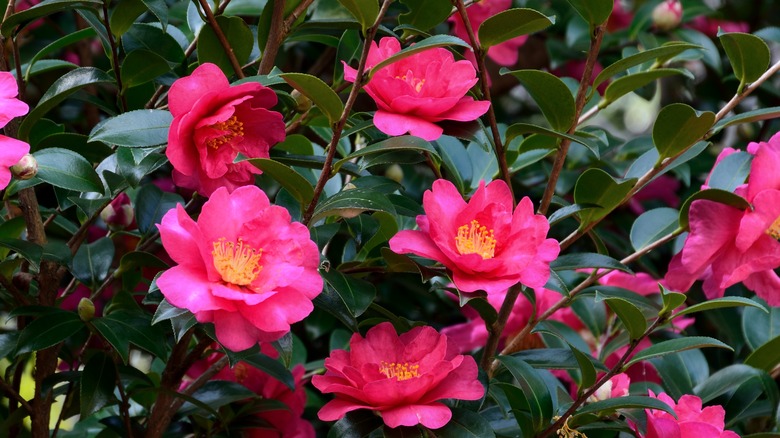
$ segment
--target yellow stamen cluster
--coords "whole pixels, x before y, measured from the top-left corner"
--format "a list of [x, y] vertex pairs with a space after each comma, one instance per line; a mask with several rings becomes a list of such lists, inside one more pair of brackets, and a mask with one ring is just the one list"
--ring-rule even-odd
[[411, 365], [408, 363], [388, 363], [384, 361], [380, 361], [379, 372], [390, 378], [397, 378], [398, 381], [401, 381], [419, 377], [418, 370], [420, 365]]
[[770, 226], [765, 232], [767, 234], [775, 239], [780, 240], [780, 217], [778, 217]]
[[[583, 433], [571, 428], [568, 424], [569, 417], [567, 418], [562, 428], [558, 429], [556, 432], [559, 438], [587, 438], [587, 436]], [[552, 420], [556, 421], [560, 419], [560, 416], [555, 416]]]
[[456, 247], [461, 255], [478, 253], [483, 259], [489, 259], [494, 257], [496, 242], [493, 229], [488, 230], [485, 226], [481, 226], [477, 220], [472, 220], [469, 224], [465, 224], [458, 228], [458, 233], [456, 237]]
[[237, 137], [243, 137], [244, 133], [243, 124], [235, 115], [223, 122], [220, 122], [210, 125], [210, 128], [221, 131], [228, 131], [227, 133], [215, 138], [210, 139], [206, 141], [207, 146], [213, 149], [217, 149], [224, 144], [229, 142]]
[[407, 71], [405, 75], [395, 76], [395, 78], [400, 79], [406, 82], [414, 88], [417, 93], [419, 93], [421, 89], [424, 85], [426, 80], [424, 79], [417, 78], [413, 76], [411, 71]]
[[213, 249], [212, 254], [215, 267], [225, 282], [241, 286], [248, 285], [254, 281], [262, 269], [262, 265], [260, 265], [260, 260], [262, 253], [262, 249], [255, 249], [245, 243], [239, 238], [237, 242], [227, 241], [224, 237], [213, 242]]

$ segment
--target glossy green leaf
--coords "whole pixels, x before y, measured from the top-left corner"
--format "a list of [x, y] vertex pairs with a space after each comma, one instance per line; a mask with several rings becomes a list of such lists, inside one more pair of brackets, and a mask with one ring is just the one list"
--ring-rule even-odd
[[[252, 32], [242, 18], [220, 15], [215, 18], [218, 25], [229, 44], [239, 64], [243, 65], [247, 61], [253, 47], [254, 39]], [[229, 58], [211, 26], [204, 26], [198, 36], [197, 48], [198, 60], [200, 64], [210, 62], [216, 64], [228, 76], [235, 74]]]
[[185, 56], [184, 51], [175, 38], [158, 27], [151, 23], [135, 23], [122, 38], [123, 45], [126, 52], [130, 52], [141, 49], [152, 51], [166, 60], [172, 68], [179, 66], [183, 63]]
[[[156, 152], [147, 153], [149, 149], [144, 150], [136, 148], [118, 147], [116, 150], [116, 156], [117, 168], [119, 176], [123, 177], [130, 186], [134, 188], [138, 186], [144, 177], [168, 163], [168, 159], [164, 154]], [[112, 194], [117, 192], [112, 186]]]
[[148, 9], [142, 0], [124, 0], [117, 3], [111, 12], [109, 22], [112, 34], [116, 37], [120, 37], [133, 25], [137, 18]]
[[334, 290], [341, 298], [349, 310], [353, 317], [357, 317], [363, 314], [376, 296], [376, 290], [372, 284], [368, 282], [342, 273], [336, 270], [331, 270], [326, 272], [322, 272], [322, 276], [325, 281], [325, 287]]
[[[502, 74], [510, 74], [517, 78], [526, 89], [540, 108], [548, 122], [554, 131], [566, 133], [574, 122], [575, 108], [574, 98], [568, 87], [556, 76], [540, 70], [520, 70], [507, 72], [502, 69]], [[507, 132], [507, 142], [509, 142], [510, 131]]]
[[613, 0], [566, 0], [590, 26], [596, 26], [606, 22], [612, 12], [613, 6]]
[[[110, 76], [101, 70], [93, 67], [81, 67], [63, 75], [55, 81], [23, 120], [19, 127], [18, 138], [24, 141], [29, 139], [30, 132], [37, 121], [43, 117], [43, 115], [58, 105], [70, 95], [86, 86], [104, 83], [113, 83], [114, 79]], [[32, 10], [32, 8], [24, 12]]]
[[452, 409], [452, 419], [443, 427], [436, 430], [437, 436], [456, 438], [490, 438], [496, 436], [489, 422], [478, 413], [471, 410], [456, 407]]
[[596, 382], [597, 376], [597, 372], [595, 367], [589, 354], [584, 353], [575, 347], [569, 344], [571, 351], [579, 366], [580, 376], [579, 388], [583, 389], [591, 387]]
[[373, 432], [382, 427], [384, 423], [381, 418], [371, 411], [364, 409], [347, 412], [342, 418], [331, 426], [326, 438], [363, 438], [368, 436]]
[[151, 326], [151, 315], [122, 309], [111, 313], [101, 318], [94, 319], [91, 323], [104, 339], [114, 347], [125, 363], [127, 363], [129, 352], [129, 344], [131, 343], [143, 349], [164, 360], [166, 356], [166, 344], [159, 342], [165, 336], [160, 326]]
[[190, 313], [187, 309], [182, 309], [174, 306], [170, 304], [167, 300], [163, 299], [159, 304], [157, 308], [151, 321], [151, 324], [154, 325], [162, 321], [170, 320], [170, 319]]
[[99, 352], [89, 358], [85, 365], [79, 381], [80, 389], [79, 398], [82, 418], [86, 418], [104, 407], [117, 401], [114, 392], [117, 377], [115, 364], [109, 355]]
[[391, 137], [385, 140], [369, 145], [354, 152], [333, 164], [336, 172], [345, 163], [356, 158], [374, 154], [396, 151], [418, 151], [429, 154], [438, 159], [440, 159], [438, 152], [432, 147], [430, 143], [418, 137], [407, 135], [405, 136]]
[[94, 290], [105, 280], [112, 265], [115, 252], [113, 241], [109, 238], [105, 237], [90, 243], [81, 244], [73, 259], [72, 272], [77, 279], [89, 287]]
[[750, 171], [753, 155], [747, 152], [742, 151], [738, 151], [721, 159], [712, 170], [709, 176], [708, 183], [709, 188], [718, 189], [733, 192], [736, 188], [745, 183]]
[[60, 11], [79, 9], [90, 9], [94, 10], [101, 7], [102, 2], [95, 0], [45, 0], [27, 9], [11, 15], [3, 21], [0, 30], [5, 37], [9, 37], [16, 26], [32, 21], [39, 18], [45, 17]]
[[629, 360], [623, 368], [627, 369], [633, 364], [650, 358], [664, 355], [669, 353], [693, 349], [708, 347], [722, 348], [733, 351], [731, 347], [716, 339], [708, 337], [698, 336], [690, 336], [692, 337], [678, 338], [660, 342], [640, 351]]
[[165, 31], [168, 23], [168, 6], [165, 0], [142, 0], [148, 9], [159, 21], [161, 25], [163, 31]]
[[78, 315], [74, 312], [57, 309], [50, 309], [49, 311], [34, 320], [30, 323], [22, 330], [18, 340], [16, 355], [46, 349], [59, 343], [72, 336], [85, 327]]
[[278, 360], [261, 353], [256, 353], [241, 357], [242, 361], [264, 372], [285, 385], [291, 390], [295, 389], [295, 382], [293, 377], [289, 370]]
[[635, 250], [639, 250], [657, 241], [673, 232], [678, 228], [679, 212], [672, 208], [663, 207], [647, 211], [638, 217], [633, 224], [630, 233], [630, 240], [632, 245]]
[[710, 375], [709, 366], [705, 357], [701, 350], [685, 350], [687, 351], [669, 354], [651, 359], [650, 361], [658, 372], [664, 384], [664, 388], [671, 397], [678, 400], [683, 394], [694, 394], [693, 388], [707, 379]]
[[23, 69], [25, 78], [27, 81], [32, 74], [36, 63], [46, 56], [85, 39], [96, 37], [95, 31], [91, 28], [85, 28], [72, 33], [70, 33], [56, 40], [37, 52], [30, 60], [27, 64], [27, 68]]
[[757, 79], [767, 70], [771, 57], [769, 48], [765, 42], [757, 36], [746, 33], [732, 32], [734, 33], [719, 33], [718, 37], [728, 57], [735, 75], [740, 82], [737, 93], [740, 93], [746, 85], [753, 82]]
[[676, 417], [676, 414], [672, 408], [662, 401], [656, 398], [644, 396], [629, 396], [617, 397], [586, 404], [577, 411], [576, 416], [591, 414], [608, 415], [620, 409], [651, 409], [664, 411]]
[[675, 310], [684, 304], [687, 299], [687, 295], [677, 292], [667, 290], [663, 285], [659, 284], [659, 287], [662, 293], [662, 302], [663, 306], [660, 312], [659, 310], [659, 315], [666, 315], [670, 314]]
[[154, 52], [143, 49], [139, 49], [131, 51], [127, 54], [121, 66], [121, 73], [123, 93], [129, 88], [137, 86], [153, 80], [164, 74], [169, 72], [171, 68], [166, 59]]
[[324, 218], [331, 215], [337, 215], [348, 218], [353, 217], [365, 211], [384, 211], [395, 215], [395, 209], [386, 196], [373, 190], [367, 189], [356, 188], [344, 190], [321, 202], [314, 211], [311, 222], [315, 223], [320, 219]]
[[780, 118], [780, 107], [776, 106], [774, 107], [762, 108], [738, 114], [725, 117], [713, 126], [713, 133], [717, 133], [726, 127], [744, 123], [749, 123], [771, 119]]
[[[208, 382], [192, 394], [193, 398], [209, 408], [214, 412], [221, 407], [231, 403], [259, 396], [240, 383], [227, 381], [211, 381]], [[203, 415], [209, 413], [193, 403], [187, 402], [183, 404], [178, 413], [182, 415], [187, 415], [198, 414]]]
[[695, 193], [686, 199], [680, 210], [679, 224], [682, 229], [689, 229], [689, 212], [692, 202], [701, 199], [713, 201], [741, 209], [746, 209], [751, 208], [750, 204], [742, 197], [731, 192], [718, 189], [707, 189]]
[[111, 145], [127, 147], [144, 147], [160, 145], [167, 143], [169, 128], [173, 118], [170, 112], [161, 110], [149, 110], [145, 109], [126, 112], [107, 119], [93, 128], [89, 137], [89, 142], [99, 141]]
[[[555, 348], [548, 347], [541, 349], [536, 349], [524, 350], [511, 355], [518, 358], [535, 368], [548, 369], [554, 369], [575, 370], [580, 369], [581, 366], [578, 359], [574, 355], [571, 348]], [[603, 371], [607, 370], [605, 366], [595, 358], [589, 356], [588, 358], [596, 369]]]
[[[746, 343], [750, 350], [755, 350], [766, 343], [771, 339], [780, 336], [780, 307], [771, 306], [767, 308], [746, 307], [743, 311], [741, 319], [742, 333]], [[757, 303], [761, 304], [764, 300], [756, 299]]]
[[369, 72], [369, 78], [373, 76], [377, 71], [384, 67], [397, 61], [421, 52], [432, 48], [441, 47], [457, 46], [466, 48], [470, 48], [469, 44], [457, 37], [449, 35], [434, 35], [415, 43], [415, 44], [405, 48], [384, 60], [378, 63], [371, 68]]
[[569, 270], [575, 270], [587, 268], [602, 269], [611, 269], [618, 270], [629, 273], [634, 273], [631, 269], [617, 260], [606, 255], [595, 253], [568, 253], [560, 256], [550, 263], [550, 267], [556, 271]]
[[541, 430], [547, 425], [553, 414], [553, 401], [549, 389], [535, 369], [519, 358], [512, 356], [498, 356], [497, 358], [507, 369], [518, 382], [524, 393], [527, 399], [534, 425], [534, 430]]
[[184, 205], [184, 201], [179, 195], [172, 193], [164, 192], [153, 184], [146, 184], [140, 188], [136, 195], [135, 206], [136, 219], [139, 230], [143, 233], [146, 234], [156, 230], [155, 224], [160, 223], [163, 215], [178, 204]]
[[344, 106], [337, 94], [327, 84], [317, 77], [308, 74], [300, 73], [286, 73], [279, 75], [290, 85], [312, 101], [313, 104], [317, 106], [328, 119], [331, 124], [335, 124], [341, 117], [344, 109]]
[[605, 301], [609, 308], [615, 313], [626, 328], [631, 340], [640, 339], [647, 328], [647, 322], [641, 310], [629, 301], [619, 298], [604, 298], [604, 296], [596, 292], [596, 302]]
[[346, 8], [361, 25], [364, 34], [374, 23], [379, 13], [379, 2], [372, 0], [367, 1], [351, 0], [338, 0], [339, 3]]
[[699, 112], [686, 104], [676, 103], [665, 106], [660, 111], [653, 127], [653, 142], [659, 153], [658, 164], [667, 158], [676, 157], [702, 138], [710, 129], [713, 125], [715, 120], [715, 114], [709, 111]]
[[744, 363], [767, 372], [771, 372], [780, 362], [780, 335], [770, 340], [753, 351], [744, 361]]
[[301, 209], [306, 208], [313, 198], [314, 192], [312, 184], [300, 174], [291, 168], [277, 161], [267, 158], [255, 158], [247, 161], [273, 178], [292, 195], [301, 205]]
[[26, 240], [9, 238], [0, 238], [0, 247], [7, 248], [14, 251], [29, 262], [36, 270], [39, 269], [41, 259], [43, 255], [43, 248], [36, 244]]
[[399, 2], [408, 9], [408, 12], [400, 14], [398, 18], [399, 24], [404, 25], [409, 25], [421, 30], [426, 31], [445, 21], [450, 15], [452, 11], [452, 3], [447, 0], [402, 0]]
[[677, 317], [686, 315], [702, 311], [719, 308], [738, 307], [752, 307], [758, 309], [768, 315], [768, 310], [760, 304], [755, 301], [742, 297], [732, 296], [724, 297], [712, 299], [691, 306], [674, 315]]
[[82, 156], [70, 150], [58, 148], [47, 148], [34, 153], [38, 163], [38, 169], [37, 178], [57, 187], [82, 192], [94, 192], [103, 193], [104, 189], [101, 181], [89, 162]]
[[555, 16], [548, 17], [536, 10], [527, 8], [515, 8], [503, 11], [488, 18], [480, 24], [478, 31], [478, 38], [480, 45], [484, 48], [488, 48], [517, 37], [534, 33], [542, 30], [554, 24], [555, 22]]
[[597, 159], [600, 154], [599, 149], [599, 145], [590, 138], [583, 135], [581, 131], [577, 131], [574, 135], [570, 135], [564, 132], [560, 132], [539, 126], [525, 123], [515, 123], [506, 129], [506, 143], [510, 143], [517, 136], [529, 133], [539, 134], [556, 138], [567, 139], [575, 143], [581, 144], [590, 150]]
[[594, 80], [592, 85], [594, 89], [615, 75], [632, 67], [654, 60], [659, 64], [672, 57], [686, 50], [695, 49], [702, 49], [699, 45], [682, 42], [673, 41], [665, 44], [659, 47], [641, 51], [632, 55], [625, 57], [608, 66], [598, 74]]
[[760, 376], [762, 371], [749, 365], [741, 364], [733, 364], [715, 372], [710, 377], [700, 384], [695, 387], [695, 393], [706, 403], [725, 393], [729, 392], [749, 380]]
[[634, 186], [635, 180], [631, 179], [619, 182], [603, 170], [596, 168], [590, 168], [583, 172], [577, 180], [574, 191], [574, 201], [578, 204], [593, 204], [601, 207], [588, 210], [582, 211], [580, 215], [582, 226], [599, 220], [605, 216], [620, 204]]
[[669, 68], [660, 68], [631, 74], [619, 78], [610, 83], [607, 87], [604, 94], [604, 99], [599, 103], [599, 107], [603, 108], [627, 94], [638, 89], [650, 84], [659, 79], [680, 74], [693, 79], [693, 75], [688, 70]]

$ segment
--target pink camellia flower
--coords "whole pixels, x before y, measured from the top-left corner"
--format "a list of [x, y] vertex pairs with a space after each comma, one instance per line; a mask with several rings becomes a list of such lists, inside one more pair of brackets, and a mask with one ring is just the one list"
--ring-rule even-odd
[[619, 373], [612, 377], [594, 392], [588, 399], [589, 402], [601, 401], [612, 398], [623, 397], [629, 395], [629, 386], [631, 380], [627, 374], [623, 373]]
[[[432, 48], [397, 61], [377, 71], [363, 88], [375, 101], [378, 108], [374, 116], [374, 124], [381, 132], [393, 136], [409, 133], [429, 141], [438, 139], [444, 131], [437, 123], [443, 120], [468, 121], [475, 120], [487, 112], [490, 102], [477, 100], [465, 95], [477, 81], [474, 67], [467, 61], [455, 61], [452, 53], [442, 48]], [[391, 37], [381, 38], [378, 46], [372, 41], [366, 65], [367, 70], [401, 50], [399, 41]], [[344, 63], [344, 80], [355, 82], [357, 71]]]
[[671, 406], [678, 418], [676, 418], [667, 412], [660, 410], [646, 409], [647, 419], [647, 431], [645, 435], [640, 434], [640, 438], [699, 438], [703, 437], [714, 438], [739, 438], [739, 435], [732, 431], [725, 430], [725, 412], [722, 406], [716, 405], [702, 408], [702, 401], [699, 397], [692, 395], [683, 395], [677, 403], [670, 397], [664, 393], [656, 395], [650, 390], [650, 396], [658, 399]]
[[629, 27], [633, 19], [633, 15], [632, 11], [626, 10], [623, 6], [621, 0], [614, 0], [612, 13], [609, 18], [606, 25], [609, 32], [615, 32]]
[[100, 218], [105, 222], [109, 229], [114, 230], [122, 230], [131, 226], [135, 220], [133, 207], [130, 198], [126, 193], [122, 192], [103, 209], [100, 214]]
[[231, 190], [254, 183], [254, 175], [262, 172], [247, 162], [233, 163], [239, 153], [249, 158], [268, 158], [270, 147], [285, 139], [285, 127], [281, 113], [269, 110], [278, 102], [275, 93], [270, 89], [258, 83], [246, 83], [231, 87], [226, 77], [216, 65], [205, 63], [196, 68], [190, 76], [179, 79], [172, 84], [168, 96], [169, 108], [174, 118], [169, 131], [166, 154], [174, 168], [173, 177], [176, 185], [195, 190], [208, 197], [218, 188], [224, 186]]
[[484, 289], [488, 294], [500, 293], [519, 282], [528, 287], [537, 288], [544, 286], [550, 275], [549, 263], [556, 258], [559, 252], [559, 243], [555, 240], [546, 238], [549, 227], [547, 219], [542, 215], [534, 214], [532, 202], [525, 196], [513, 211], [513, 199], [507, 184], [501, 180], [496, 180], [487, 185], [482, 182], [471, 199], [466, 203], [453, 184], [447, 180], [439, 179], [433, 183], [432, 190], [426, 191], [423, 198], [423, 204], [426, 215], [417, 216], [418, 230], [399, 231], [390, 241], [390, 248], [397, 253], [411, 253], [440, 262], [451, 271], [454, 285], [462, 291], [471, 292]]
[[665, 0], [653, 9], [652, 16], [653, 23], [658, 30], [667, 31], [676, 28], [681, 22], [683, 11], [682, 5], [679, 0]]
[[690, 21], [688, 26], [712, 38], [718, 37], [717, 36], [719, 29], [725, 33], [739, 32], [744, 33], [750, 32], [750, 25], [746, 22], [739, 22], [713, 18], [709, 17], [699, 16]]
[[390, 427], [422, 425], [431, 429], [442, 428], [453, 416], [449, 408], [438, 400], [445, 399], [476, 400], [483, 396], [484, 388], [477, 378], [478, 372], [476, 363], [472, 357], [457, 354], [452, 344], [447, 337], [426, 326], [419, 326], [399, 336], [390, 322], [384, 322], [367, 331], [365, 338], [356, 333], [350, 340], [350, 351], [334, 350], [325, 361], [326, 374], [312, 377], [312, 384], [323, 393], [334, 393], [335, 398], [323, 406], [318, 415], [322, 421], [333, 421], [341, 418], [348, 412], [359, 409], [370, 409], [381, 415], [385, 424]]
[[197, 222], [192, 220], [181, 205], [165, 214], [159, 227], [163, 246], [177, 265], [164, 272], [156, 281], [161, 292], [172, 305], [190, 310], [200, 322], [213, 322], [218, 340], [227, 348], [237, 351], [251, 347], [259, 342], [276, 340], [290, 330], [290, 324], [300, 321], [314, 309], [311, 300], [321, 292], [323, 282], [318, 272], [319, 254], [316, 244], [311, 241], [309, 231], [303, 224], [291, 221], [289, 213], [282, 207], [271, 205], [265, 193], [255, 186], [243, 186], [229, 194], [226, 188], [217, 189], [203, 206]]
[[[476, 35], [480, 25], [488, 18], [512, 7], [512, 0], [481, 0], [470, 5], [467, 9], [468, 16], [470, 24], [475, 35]], [[519, 47], [523, 45], [527, 39], [527, 35], [523, 35], [503, 42], [488, 49], [487, 56], [497, 64], [504, 66], [511, 66], [517, 63], [519, 55]], [[465, 41], [470, 41], [469, 35], [464, 22], [459, 14], [457, 13], [450, 16], [449, 20], [453, 25], [453, 34]], [[475, 62], [473, 51], [468, 51], [465, 56], [473, 62]]]
[[[8, 72], [0, 72], [0, 128], [4, 127], [8, 122], [14, 118], [27, 114], [29, 108], [27, 104], [17, 99], [18, 89], [16, 80], [12, 74]], [[11, 179], [11, 173], [10, 168], [19, 162], [29, 151], [29, 144], [7, 136], [0, 135], [0, 189], [7, 187]]]
[[780, 177], [777, 171], [780, 165], [780, 134], [776, 134], [766, 143], [753, 143], [747, 148], [756, 154], [751, 164], [751, 171], [747, 184], [737, 188], [736, 193], [744, 197], [753, 207], [744, 210], [712, 201], [702, 199], [692, 202], [689, 214], [690, 232], [681, 251], [672, 258], [665, 280], [669, 288], [686, 292], [697, 279], [704, 279], [703, 290], [709, 299], [723, 296], [726, 288], [740, 282], [773, 306], [780, 305], [780, 278], [774, 271], [780, 264]]

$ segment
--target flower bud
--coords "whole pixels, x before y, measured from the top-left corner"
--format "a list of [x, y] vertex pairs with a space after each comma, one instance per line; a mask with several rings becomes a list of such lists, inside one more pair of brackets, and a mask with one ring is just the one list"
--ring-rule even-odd
[[291, 93], [291, 97], [295, 100], [296, 104], [295, 110], [300, 113], [306, 112], [310, 109], [312, 105], [312, 101], [307, 97], [301, 93], [295, 88]]
[[395, 163], [388, 167], [385, 171], [385, 177], [397, 182], [401, 183], [404, 177], [404, 172], [400, 165]]
[[107, 206], [103, 210], [100, 214], [101, 219], [105, 222], [109, 229], [114, 230], [121, 230], [128, 227], [133, 223], [134, 217], [134, 211], [130, 199], [125, 192], [121, 193]]
[[82, 321], [87, 322], [91, 321], [94, 317], [95, 313], [95, 306], [93, 302], [88, 298], [84, 296], [79, 302], [77, 306], [77, 310], [79, 317]]
[[33, 178], [37, 173], [38, 169], [38, 165], [37, 161], [34, 156], [30, 154], [26, 154], [15, 164], [11, 167], [11, 171], [15, 177], [21, 180], [27, 180]]
[[674, 29], [680, 24], [682, 16], [682, 6], [679, 0], [664, 0], [663, 2], [656, 6], [652, 13], [652, 20], [656, 28], [662, 31], [668, 31]]

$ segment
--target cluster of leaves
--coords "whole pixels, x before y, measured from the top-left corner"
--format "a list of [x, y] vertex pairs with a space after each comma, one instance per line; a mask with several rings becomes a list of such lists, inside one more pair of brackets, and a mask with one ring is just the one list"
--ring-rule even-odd
[[[331, 350], [346, 347], [351, 333], [388, 319], [402, 332], [420, 323], [440, 328], [463, 320], [457, 304], [474, 308], [489, 325], [499, 317], [481, 294], [459, 294], [459, 303], [446, 296], [446, 272], [428, 262], [393, 253], [386, 242], [399, 230], [413, 228], [424, 191], [442, 175], [467, 196], [484, 180], [509, 179], [515, 191], [539, 201], [563, 250], [548, 284], [585, 324], [587, 336], [598, 340], [601, 354], [593, 358], [583, 335], [560, 323], [532, 319], [525, 336], [538, 338], [537, 348], [507, 352], [483, 370], [488, 395], [479, 402], [453, 404], [453, 422], [438, 431], [382, 428], [381, 419], [366, 411], [353, 412], [331, 427], [315, 420], [324, 398], [310, 393], [306, 417], [331, 435], [533, 436], [554, 433], [564, 421], [591, 436], [615, 436], [643, 423], [641, 408], [670, 410], [663, 402], [643, 396], [648, 388], [677, 397], [689, 393], [725, 407], [727, 426], [744, 433], [775, 431], [780, 393], [773, 376], [780, 361], [780, 309], [766, 307], [739, 285], [725, 298], [707, 301], [698, 288], [685, 295], [666, 291], [654, 300], [617, 288], [594, 286], [597, 278], [580, 273], [582, 269], [645, 271], [662, 278], [674, 246], [688, 229], [687, 212], [693, 199], [708, 199], [740, 207], [750, 206], [732, 191], [746, 179], [751, 156], [738, 153], [716, 165], [706, 190], [695, 190], [714, 163], [715, 149], [763, 137], [777, 130], [777, 81], [763, 76], [770, 64], [769, 44], [780, 43], [780, 31], [761, 19], [772, 16], [772, 2], [734, 2], [723, 9], [739, 11], [757, 33], [723, 33], [715, 40], [689, 27], [659, 33], [651, 25], [651, 11], [658, 1], [637, 2], [630, 27], [606, 34], [605, 25], [613, 10], [613, 0], [518, 0], [514, 8], [490, 18], [479, 28], [480, 52], [514, 37], [530, 34], [517, 69], [500, 71], [489, 65], [495, 120], [446, 127], [444, 137], [430, 142], [412, 136], [388, 137], [373, 127], [368, 100], [347, 101], [342, 62], [354, 65], [360, 59], [366, 36], [392, 35], [412, 44], [383, 64], [438, 46], [461, 53], [472, 44], [447, 34], [452, 2], [405, 0], [382, 7], [376, 2], [320, 0], [194, 2], [151, 0], [49, 0], [5, 17], [0, 30], [13, 49], [4, 55], [22, 85], [20, 97], [31, 104], [30, 113], [6, 132], [28, 142], [38, 163], [37, 177], [7, 187], [0, 234], [2, 318], [15, 321], [0, 333], [0, 388], [10, 401], [0, 407], [0, 436], [45, 436], [53, 425], [61, 436], [137, 436], [155, 433], [220, 435], [245, 426], [250, 410], [277, 409], [237, 384], [213, 381], [187, 394], [175, 394], [186, 369], [214, 342], [213, 327], [198, 325], [190, 312], [168, 305], [154, 284], [155, 275], [169, 266], [155, 224], [178, 203], [195, 215], [203, 201], [195, 194], [162, 190], [172, 172], [164, 153], [171, 119], [164, 97], [170, 84], [200, 63], [213, 62], [237, 82], [256, 81], [275, 90], [289, 131], [286, 140], [272, 149], [271, 157], [249, 160], [264, 172], [256, 182], [297, 220], [306, 222], [321, 252], [325, 286], [313, 313], [277, 343], [279, 361], [253, 350], [228, 354], [230, 362], [245, 361], [292, 387], [291, 365], [300, 364], [317, 373]], [[642, 361], [650, 361], [664, 384], [639, 382], [630, 396], [581, 405], [595, 384]], [[637, 217], [626, 207], [643, 187], [668, 174], [682, 183], [679, 208], [656, 205]], [[137, 228], [109, 232], [100, 224], [99, 213], [120, 193], [130, 193]], [[588, 84], [550, 72], [580, 59], [586, 51], [605, 66]], [[638, 112], [650, 115], [652, 128], [633, 133], [619, 118]], [[608, 368], [605, 358], [626, 345], [631, 352], [647, 337], [654, 344]], [[713, 12], [701, 0], [684, 1], [683, 23]], [[670, 329], [672, 320], [692, 313], [698, 318], [685, 337]], [[88, 295], [99, 310], [94, 318], [70, 303]], [[550, 370], [564, 370], [575, 384], [572, 392]], [[627, 97], [651, 99], [614, 111]], [[177, 399], [178, 412], [154, 413]], [[64, 431], [62, 421], [79, 418]], [[31, 433], [21, 422], [31, 416]], [[534, 300], [533, 290], [518, 299]]]

